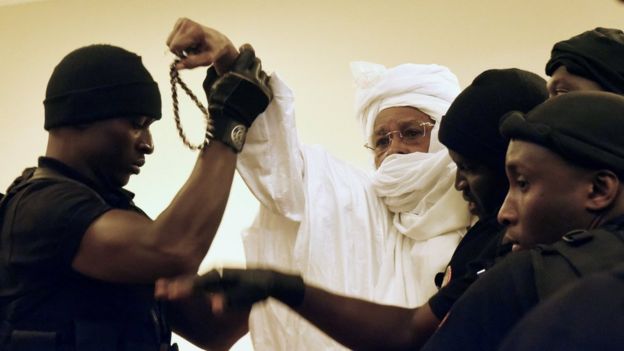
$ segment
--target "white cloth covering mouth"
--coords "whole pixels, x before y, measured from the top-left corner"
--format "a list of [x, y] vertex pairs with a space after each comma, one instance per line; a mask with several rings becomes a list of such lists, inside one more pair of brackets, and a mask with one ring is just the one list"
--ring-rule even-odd
[[394, 216], [393, 224], [399, 232], [415, 240], [427, 240], [439, 234], [466, 228], [470, 223], [470, 217], [466, 212], [467, 204], [462, 198], [459, 192], [454, 189], [454, 183], [456, 167], [448, 155], [447, 149], [432, 153], [423, 153], [399, 154], [391, 155], [385, 159], [373, 178], [372, 184], [377, 194]]
[[384, 303], [412, 307], [422, 305], [436, 290], [431, 274], [448, 264], [452, 253], [470, 225], [472, 220], [467, 204], [454, 186], [455, 172], [456, 168], [445, 149], [432, 153], [393, 154], [386, 158], [373, 177], [372, 186], [377, 195], [392, 214], [392, 225], [385, 240], [384, 253], [375, 290], [375, 300]]

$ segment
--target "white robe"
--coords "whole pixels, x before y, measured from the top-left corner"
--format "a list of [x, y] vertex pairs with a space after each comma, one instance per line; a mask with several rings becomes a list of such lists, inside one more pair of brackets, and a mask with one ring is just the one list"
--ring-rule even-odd
[[[260, 211], [252, 226], [243, 233], [243, 241], [248, 265], [273, 267], [286, 271], [299, 272], [307, 282], [344, 295], [403, 306], [415, 306], [424, 303], [435, 291], [433, 280], [436, 273], [444, 269], [464, 232], [450, 233], [444, 237], [418, 241], [401, 234], [393, 224], [392, 215], [371, 185], [372, 173], [361, 170], [331, 156], [322, 147], [301, 145], [297, 137], [294, 115], [294, 98], [289, 88], [274, 74], [271, 81], [275, 97], [266, 112], [255, 121], [247, 136], [247, 140], [237, 166], [239, 173], [261, 204]], [[270, 299], [265, 303], [254, 306], [249, 323], [253, 343], [256, 350], [336, 350], [344, 348], [280, 303]], [[390, 283], [378, 287], [382, 266], [386, 273], [381, 278]], [[397, 285], [398, 279], [410, 279]]]

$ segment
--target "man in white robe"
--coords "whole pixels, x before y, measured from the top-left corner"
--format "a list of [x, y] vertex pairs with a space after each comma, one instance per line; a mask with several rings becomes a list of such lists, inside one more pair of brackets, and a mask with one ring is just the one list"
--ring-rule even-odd
[[[252, 225], [243, 235], [247, 261], [250, 265], [271, 267], [300, 273], [306, 281], [345, 295], [407, 307], [422, 305], [436, 290], [433, 276], [444, 269], [471, 220], [467, 204], [453, 187], [455, 166], [437, 139], [439, 122], [460, 89], [455, 75], [445, 67], [436, 65], [405, 64], [389, 69], [380, 65], [358, 62], [351, 66], [358, 86], [356, 102], [357, 115], [364, 129], [367, 142], [375, 151], [376, 172], [361, 170], [331, 156], [322, 147], [302, 145], [298, 139], [295, 127], [293, 93], [275, 73], [271, 78], [274, 99], [263, 116], [258, 118], [248, 133], [243, 151], [239, 156], [237, 170], [261, 204], [260, 212]], [[256, 350], [330, 350], [343, 348], [278, 302], [270, 301], [266, 304], [255, 307], [250, 316], [250, 330]], [[235, 58], [233, 45], [222, 52], [211, 52], [210, 40], [215, 31], [185, 19], [189, 45], [185, 65], [219, 61], [222, 68], [228, 65], [222, 61]]]
[[[358, 62], [352, 65], [358, 87], [357, 105], [359, 118], [369, 140], [372, 135], [376, 117], [382, 110], [394, 107], [413, 107], [426, 114], [436, 123], [431, 133], [428, 152], [386, 155], [376, 172], [361, 170], [331, 156], [322, 147], [300, 144], [295, 129], [293, 94], [274, 73], [271, 81], [275, 98], [266, 112], [268, 118], [260, 118], [249, 132], [244, 150], [240, 156], [237, 169], [251, 190], [262, 204], [255, 222], [244, 232], [244, 244], [248, 264], [298, 272], [307, 280], [341, 294], [407, 307], [422, 305], [435, 292], [434, 275], [444, 269], [471, 220], [466, 203], [453, 187], [455, 168], [446, 151], [436, 139], [440, 119], [459, 90], [456, 78], [447, 68], [436, 65], [404, 64], [391, 69], [378, 65]], [[257, 350], [282, 350], [343, 349], [314, 327], [277, 302], [271, 301], [262, 306], [254, 307], [250, 319], [250, 330]]]

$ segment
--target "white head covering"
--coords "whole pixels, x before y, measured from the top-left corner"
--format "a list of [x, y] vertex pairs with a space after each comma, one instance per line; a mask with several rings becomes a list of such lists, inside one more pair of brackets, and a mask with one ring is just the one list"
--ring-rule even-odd
[[391, 107], [407, 106], [416, 108], [436, 121], [436, 125], [432, 131], [430, 147], [430, 153], [443, 149], [437, 137], [441, 117], [445, 114], [450, 104], [460, 92], [459, 84], [456, 76], [446, 67], [434, 64], [404, 64], [388, 69], [382, 65], [363, 61], [356, 61], [351, 63], [351, 70], [357, 87], [355, 102], [356, 115], [362, 126], [367, 143], [372, 135], [376, 117], [381, 110]]

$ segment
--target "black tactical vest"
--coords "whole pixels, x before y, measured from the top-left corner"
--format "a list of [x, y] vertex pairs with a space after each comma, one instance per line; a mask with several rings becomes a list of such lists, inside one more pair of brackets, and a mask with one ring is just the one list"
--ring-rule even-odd
[[563, 236], [561, 240], [551, 245], [539, 245], [537, 250], [532, 250], [532, 263], [534, 268], [537, 291], [540, 300], [545, 299], [563, 286], [583, 276], [596, 272], [607, 270], [624, 261], [624, 231], [620, 223], [614, 225], [589, 231], [585, 230], [574, 230]]
[[[56, 291], [31, 291], [12, 294], [12, 298], [0, 298], [0, 350], [13, 351], [158, 351], [169, 350], [171, 332], [166, 323], [164, 305], [157, 303], [153, 297], [153, 285], [114, 284], [90, 278], [73, 271], [70, 275], [64, 276]], [[0, 203], [0, 245], [9, 233], [14, 214], [11, 205], [11, 200], [20, 196], [22, 190], [33, 182], [43, 178], [63, 181], [78, 182], [54, 172], [35, 173], [31, 171], [16, 180]], [[0, 246], [0, 266], [6, 266], [8, 262], [7, 253]], [[10, 270], [0, 268], [0, 274], [10, 274]]]

